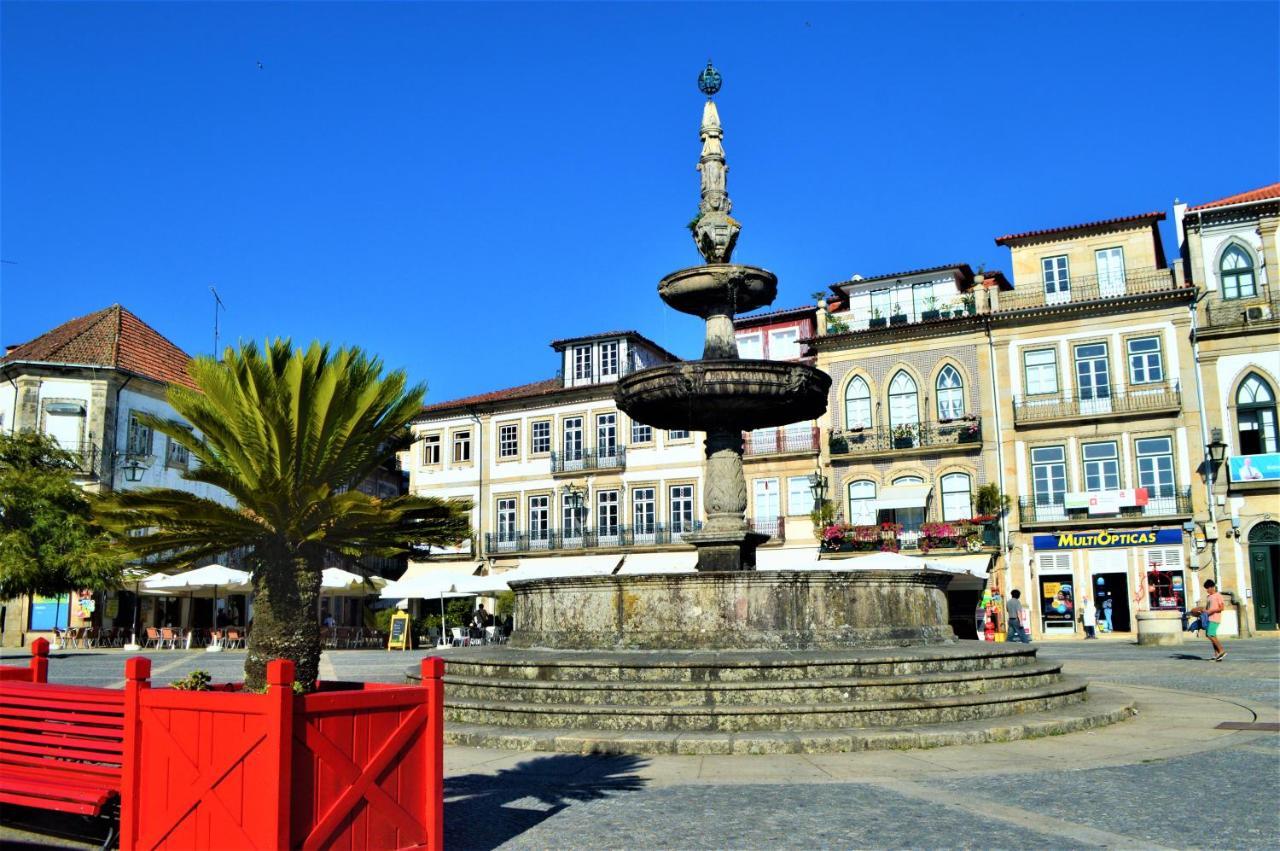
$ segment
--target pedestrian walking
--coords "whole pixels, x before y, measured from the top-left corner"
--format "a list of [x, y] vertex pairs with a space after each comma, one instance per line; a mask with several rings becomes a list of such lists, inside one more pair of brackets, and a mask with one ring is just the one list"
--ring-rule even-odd
[[1020, 590], [1014, 589], [1010, 593], [1006, 606], [1007, 634], [1007, 641], [1011, 642], [1020, 641], [1024, 643], [1029, 643], [1029, 615], [1028, 611], [1020, 599]]
[[1207, 593], [1206, 605], [1190, 610], [1195, 614], [1208, 614], [1208, 621], [1205, 632], [1214, 650], [1213, 661], [1220, 661], [1228, 654], [1217, 637], [1225, 605], [1225, 599], [1218, 591], [1214, 580], [1210, 579], [1203, 582]]
[[1082, 601], [1082, 622], [1086, 635], [1086, 639], [1097, 639], [1095, 631], [1096, 623], [1096, 608], [1091, 598], [1086, 595]]

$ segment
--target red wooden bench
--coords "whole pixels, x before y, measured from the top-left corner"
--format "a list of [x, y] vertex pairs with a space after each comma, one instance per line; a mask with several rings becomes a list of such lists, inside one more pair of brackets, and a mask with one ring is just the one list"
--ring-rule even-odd
[[100, 815], [111, 801], [119, 797], [122, 783], [124, 716], [124, 693], [118, 690], [46, 684], [48, 643], [40, 638], [33, 643], [30, 676], [24, 680], [8, 676], [12, 668], [0, 675], [0, 803], [88, 815]]
[[47, 682], [49, 643], [45, 638], [36, 638], [30, 646], [31, 658], [27, 666], [16, 666], [0, 665], [0, 681], [17, 681], [43, 683]]

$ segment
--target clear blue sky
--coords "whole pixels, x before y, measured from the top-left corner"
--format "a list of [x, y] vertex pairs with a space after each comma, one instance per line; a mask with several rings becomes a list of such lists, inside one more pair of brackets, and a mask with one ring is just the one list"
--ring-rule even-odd
[[781, 276], [778, 307], [795, 306], [837, 280], [952, 262], [1008, 268], [1008, 253], [991, 242], [997, 234], [1168, 208], [1176, 195], [1194, 204], [1277, 180], [1280, 6], [1274, 3], [650, 5], [9, 3], [2, 5], [2, 339], [19, 343], [74, 316], [120, 301], [193, 354], [211, 350], [211, 283], [227, 302], [223, 341], [283, 336], [360, 344], [427, 385], [435, 401], [551, 376], [557, 365], [546, 343], [558, 337], [633, 327], [682, 355], [697, 356], [698, 321], [669, 311], [655, 295], [660, 276], [699, 261], [684, 225], [696, 210], [700, 69], [710, 55], [726, 77], [720, 98], [735, 215], [745, 224], [735, 259], [768, 267]]

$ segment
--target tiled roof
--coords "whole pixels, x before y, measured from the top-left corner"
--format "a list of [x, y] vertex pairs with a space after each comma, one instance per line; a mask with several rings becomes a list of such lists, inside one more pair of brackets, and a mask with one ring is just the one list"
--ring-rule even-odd
[[847, 280], [831, 285], [831, 289], [839, 294], [844, 294], [836, 288], [852, 285], [860, 285], [866, 283], [879, 281], [892, 278], [903, 278], [927, 273], [951, 270], [959, 270], [966, 278], [971, 276], [972, 272], [968, 264], [962, 263], [952, 263], [906, 271], [884, 274], [852, 280]]
[[995, 239], [995, 244], [1004, 245], [1011, 241], [1059, 233], [1132, 222], [1145, 221], [1161, 221], [1165, 219], [1165, 214], [1161, 212], [1150, 212], [1146, 213], [1091, 222], [1004, 235]]
[[561, 378], [551, 378], [527, 384], [427, 405], [420, 410], [422, 414], [479, 404], [545, 395], [564, 388]]
[[1280, 198], [1280, 183], [1274, 183], [1270, 185], [1187, 208], [1189, 212], [1236, 204], [1267, 200]]
[[164, 383], [173, 383], [194, 388], [194, 383], [187, 370], [191, 357], [154, 329], [122, 306], [117, 304], [91, 314], [73, 319], [14, 349], [0, 359], [0, 363], [27, 361], [50, 363], [84, 364], [121, 369]]
[[680, 358], [635, 330], [615, 330], [555, 340], [548, 344], [553, 348], [559, 350], [571, 344], [610, 338], [625, 338], [641, 341], [661, 354], [675, 361], [681, 360]]
[[757, 324], [762, 320], [777, 319], [788, 315], [809, 316], [815, 313], [817, 309], [816, 304], [809, 304], [796, 307], [740, 316], [734, 318], [735, 326]]

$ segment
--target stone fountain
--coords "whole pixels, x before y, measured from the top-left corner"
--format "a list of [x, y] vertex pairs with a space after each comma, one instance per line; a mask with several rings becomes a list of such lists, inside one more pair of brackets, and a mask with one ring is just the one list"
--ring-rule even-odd
[[515, 581], [515, 631], [507, 646], [458, 648], [446, 654], [446, 741], [454, 744], [576, 752], [657, 753], [759, 753], [839, 751], [937, 745], [1064, 732], [1118, 720], [1132, 712], [1129, 703], [1102, 700], [1085, 704], [1086, 686], [1023, 646], [954, 641], [944, 592], [951, 575], [934, 571], [831, 570], [757, 571], [755, 551], [767, 538], [748, 529], [741, 432], [816, 418], [824, 413], [831, 380], [822, 372], [802, 364], [740, 359], [735, 348], [733, 316], [773, 302], [777, 278], [765, 269], [730, 262], [741, 226], [731, 217], [721, 125], [714, 100], [721, 78], [709, 63], [698, 79], [705, 102], [701, 127], [701, 201], [693, 237], [706, 264], [674, 272], [659, 283], [659, 294], [671, 307], [706, 319], [704, 358], [646, 369], [621, 379], [615, 392], [618, 405], [638, 421], [659, 428], [700, 430], [707, 434], [703, 531], [685, 536], [698, 550], [697, 571]]

